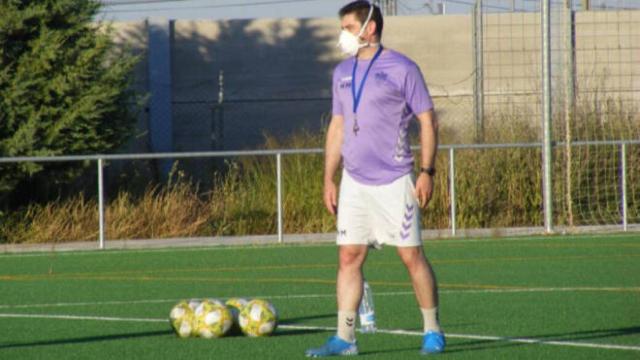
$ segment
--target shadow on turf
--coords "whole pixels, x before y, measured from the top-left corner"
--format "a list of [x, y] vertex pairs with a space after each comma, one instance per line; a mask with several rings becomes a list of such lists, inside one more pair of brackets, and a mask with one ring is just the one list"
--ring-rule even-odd
[[283, 319], [282, 318], [281, 323], [286, 324], [294, 324], [304, 322], [308, 320], [310, 320], [328, 318], [336, 317], [336, 313], [329, 313], [331, 314], [327, 314], [308, 316], [291, 318]]
[[[620, 336], [640, 334], [640, 327], [630, 327], [626, 328], [599, 330], [582, 331], [570, 333], [532, 336], [513, 337], [512, 339], [524, 338], [542, 341], [572, 341], [598, 339]], [[490, 340], [475, 340], [450, 344], [447, 347], [445, 353], [467, 352], [469, 351], [513, 347], [527, 345], [537, 345], [534, 343], [520, 343], [508, 342], [509, 337], [502, 341]], [[419, 350], [418, 346], [414, 347], [399, 348], [376, 351], [361, 351], [359, 355], [376, 355], [406, 351]]]
[[306, 335], [326, 332], [325, 330], [315, 329], [279, 329], [271, 335], [277, 337], [282, 336], [287, 336]]
[[29, 347], [46, 346], [83, 343], [104, 341], [108, 341], [137, 338], [169, 335], [175, 333], [171, 330], [164, 330], [160, 331], [153, 331], [132, 333], [116, 334], [101, 336], [96, 336], [66, 339], [48, 340], [32, 342], [17, 343], [0, 345], [0, 349], [20, 348]]
[[509, 342], [509, 339], [529, 339], [541, 341], [579, 341], [608, 338], [619, 336], [632, 335], [640, 334], [640, 326], [614, 329], [593, 330], [573, 332], [569, 333], [514, 337], [505, 337], [505, 340], [475, 340], [452, 344], [447, 347], [447, 353], [498, 348], [502, 348], [529, 345], [536, 345], [536, 343], [523, 343]]
[[372, 355], [378, 355], [396, 353], [403, 352], [407, 352], [414, 351], [417, 355], [419, 352], [420, 348], [420, 344], [416, 342], [416, 345], [411, 347], [399, 348], [381, 350], [369, 351], [359, 351], [359, 355], [363, 356]]

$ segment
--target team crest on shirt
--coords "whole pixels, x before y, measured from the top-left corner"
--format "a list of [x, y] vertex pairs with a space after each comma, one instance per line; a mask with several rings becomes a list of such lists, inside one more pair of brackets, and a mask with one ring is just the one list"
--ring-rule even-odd
[[382, 71], [375, 73], [375, 78], [377, 81], [386, 82], [388, 78], [388, 74], [386, 72]]
[[339, 80], [339, 88], [343, 89], [348, 88], [350, 88], [352, 83], [352, 77], [350, 76], [346, 77], [344, 77]]
[[381, 87], [389, 94], [398, 94], [399, 90], [399, 87], [390, 74], [384, 71], [378, 71], [373, 75], [376, 84]]

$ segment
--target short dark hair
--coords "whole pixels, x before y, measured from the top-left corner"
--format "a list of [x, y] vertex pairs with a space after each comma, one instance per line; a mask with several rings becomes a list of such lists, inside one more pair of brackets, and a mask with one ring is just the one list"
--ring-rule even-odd
[[357, 0], [359, 1], [354, 1], [346, 5], [340, 9], [339, 14], [340, 18], [353, 13], [363, 26], [367, 18], [371, 6], [375, 7], [374, 8], [370, 21], [376, 22], [376, 35], [381, 38], [383, 27], [383, 19], [382, 14], [380, 8], [369, 1]]

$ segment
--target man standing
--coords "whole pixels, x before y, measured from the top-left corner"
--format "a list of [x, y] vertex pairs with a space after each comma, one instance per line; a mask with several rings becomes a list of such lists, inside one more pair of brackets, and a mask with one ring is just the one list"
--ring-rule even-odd
[[[308, 350], [305, 355], [312, 357], [358, 354], [355, 338], [355, 319], [363, 288], [362, 268], [369, 246], [386, 244], [395, 246], [410, 275], [417, 300], [424, 319], [424, 334], [421, 352], [427, 354], [443, 352], [445, 345], [445, 339], [439, 325], [437, 313], [438, 300], [435, 276], [424, 255], [420, 236], [419, 209], [427, 205], [432, 195], [435, 157], [437, 146], [437, 123], [431, 98], [419, 68], [415, 63], [405, 56], [380, 44], [383, 27], [383, 19], [379, 8], [367, 1], [355, 1], [341, 8], [339, 13], [342, 27], [339, 44], [343, 52], [351, 56], [336, 67], [333, 77], [333, 116], [327, 133], [324, 182], [324, 202], [329, 212], [337, 216], [339, 263], [337, 278], [338, 332], [321, 347]], [[420, 124], [421, 158], [420, 172], [414, 184], [413, 177], [414, 162], [407, 134], [410, 121], [415, 116]], [[344, 161], [338, 207], [336, 186], [333, 180], [342, 160]]]

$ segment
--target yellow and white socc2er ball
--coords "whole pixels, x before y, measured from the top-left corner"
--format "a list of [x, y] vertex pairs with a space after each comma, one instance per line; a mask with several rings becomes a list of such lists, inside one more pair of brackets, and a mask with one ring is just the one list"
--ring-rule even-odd
[[248, 300], [241, 298], [229, 298], [225, 303], [225, 304], [231, 313], [233, 321], [233, 324], [230, 330], [230, 334], [240, 334], [242, 333], [241, 329], [239, 325], [239, 314], [246, 304], [247, 306]]
[[243, 333], [251, 337], [267, 336], [273, 333], [277, 326], [277, 312], [274, 306], [267, 301], [259, 299], [255, 299], [250, 301], [244, 306], [240, 312], [238, 322]]
[[224, 336], [230, 329], [232, 325], [232, 315], [225, 305], [220, 301], [213, 299], [206, 299], [199, 304], [195, 311], [195, 318], [194, 335], [204, 338], [216, 338]]
[[194, 326], [194, 309], [190, 305], [190, 301], [183, 300], [176, 304], [172, 309], [170, 313], [170, 322], [172, 327], [176, 333], [179, 337], [184, 338], [188, 337], [192, 334]]

